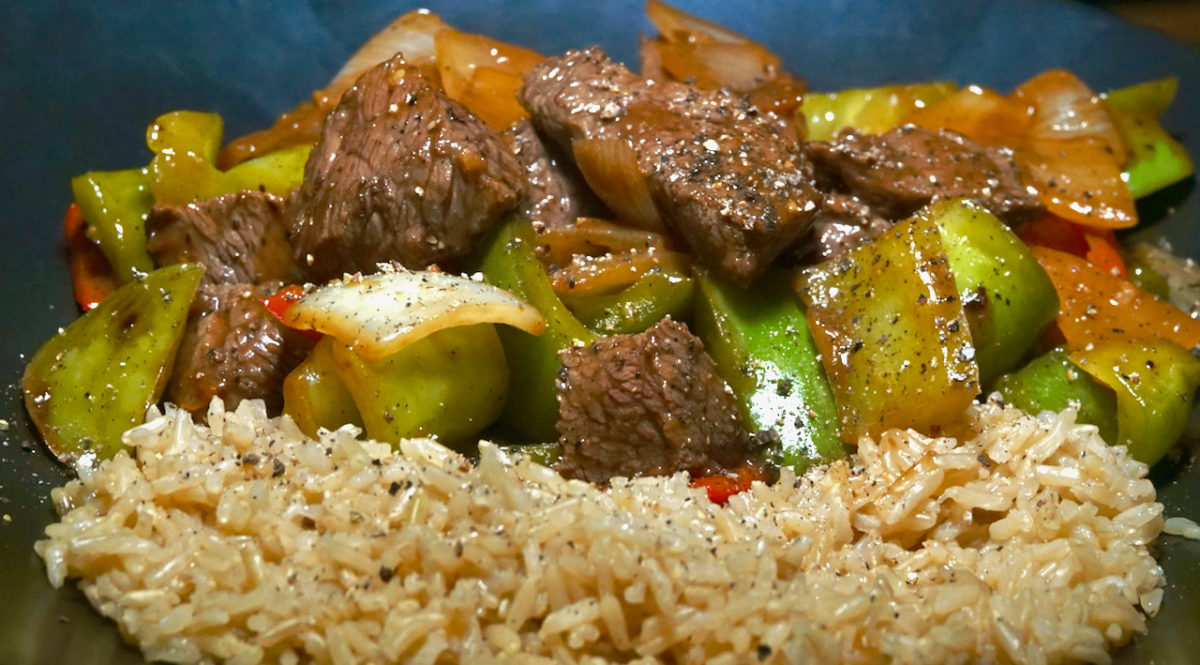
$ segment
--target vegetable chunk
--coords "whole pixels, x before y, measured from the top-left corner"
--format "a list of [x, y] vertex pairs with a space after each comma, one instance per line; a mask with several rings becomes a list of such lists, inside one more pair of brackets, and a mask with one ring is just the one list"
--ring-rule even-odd
[[506, 223], [485, 242], [479, 267], [488, 283], [508, 290], [540, 311], [546, 322], [545, 332], [536, 337], [520, 330], [501, 328], [499, 332], [510, 369], [509, 391], [520, 398], [509, 400], [501, 420], [504, 425], [529, 441], [546, 442], [557, 439], [556, 424], [559, 411], [554, 385], [560, 367], [559, 352], [567, 347], [592, 341], [596, 336], [576, 319], [554, 292], [544, 267], [536, 254], [537, 238], [529, 221], [517, 218]]
[[799, 272], [794, 287], [807, 305], [810, 323], [837, 401], [843, 442], [854, 443], [863, 435], [877, 435], [888, 428], [913, 428], [928, 432], [956, 423], [979, 392], [979, 377], [966, 319], [937, 225], [929, 218], [917, 216], [900, 223], [874, 240], [843, 256]]
[[127, 283], [40, 348], [27, 367], [22, 380], [27, 411], [50, 450], [65, 464], [110, 458], [122, 447], [122, 433], [143, 421], [147, 409], [160, 398], [181, 339], [188, 310], [205, 269], [200, 264], [179, 264], [156, 270], [142, 279]]
[[938, 226], [970, 328], [982, 385], [986, 387], [999, 375], [1016, 367], [1030, 350], [1040, 334], [1056, 317], [1058, 302], [1053, 284], [1021, 239], [996, 217], [978, 205], [962, 199], [933, 204], [921, 213]]
[[1200, 383], [1200, 360], [1177, 344], [1164, 340], [1156, 343], [1113, 342], [1074, 352], [1070, 356], [1071, 360], [1095, 378], [1116, 391], [1118, 443], [1127, 446], [1133, 458], [1152, 466], [1165, 456], [1184, 433], [1190, 417], [1194, 394]]
[[488, 323], [439, 330], [378, 361], [368, 361], [343, 344], [334, 344], [332, 353], [337, 372], [354, 400], [369, 438], [394, 443], [413, 436], [434, 436], [448, 446], [467, 452], [474, 448], [479, 432], [499, 417], [508, 395], [508, 370], [500, 341], [493, 326]]
[[744, 422], [758, 431], [771, 430], [777, 443], [777, 463], [793, 467], [799, 474], [813, 464], [829, 462], [846, 456], [839, 437], [837, 412], [833, 395], [821, 364], [811, 330], [797, 299], [780, 273], [768, 272], [753, 288], [745, 289], [707, 274], [700, 275], [696, 322], [697, 332], [715, 361], [718, 371], [737, 397]]

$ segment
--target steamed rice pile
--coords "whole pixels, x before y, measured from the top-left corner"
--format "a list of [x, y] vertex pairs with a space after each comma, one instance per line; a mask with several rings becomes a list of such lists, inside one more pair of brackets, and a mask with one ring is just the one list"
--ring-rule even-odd
[[715, 506], [683, 476], [615, 481], [606, 490], [572, 480], [485, 443], [476, 466], [430, 440], [407, 440], [396, 454], [386, 445], [357, 440], [351, 428], [307, 440], [288, 418], [269, 420], [258, 403], [245, 403], [235, 412], [212, 408], [205, 428], [173, 408], [126, 435], [135, 455], [121, 454], [53, 493], [62, 518], [37, 545], [55, 585], [76, 577], [89, 600], [152, 659], [175, 662], [285, 663], [622, 662], [732, 663], [751, 662], [1107, 662], [1109, 645], [1126, 641], [1161, 602], [1162, 572], [1146, 549], [1163, 524], [1145, 466], [1105, 442], [1068, 412], [1034, 418], [994, 403], [971, 408], [975, 439], [960, 441], [897, 431], [861, 444], [854, 465], [840, 463], [735, 496], [726, 507]]

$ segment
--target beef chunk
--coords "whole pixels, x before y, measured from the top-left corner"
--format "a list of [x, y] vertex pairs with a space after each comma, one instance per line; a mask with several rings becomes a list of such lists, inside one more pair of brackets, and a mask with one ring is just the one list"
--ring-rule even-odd
[[561, 353], [562, 366], [557, 387], [561, 415], [557, 424], [563, 453], [557, 469], [567, 476], [601, 483], [616, 475], [628, 476], [669, 474], [681, 470], [706, 471], [733, 468], [755, 455], [754, 444], [739, 420], [735, 398], [719, 377], [700, 340], [683, 325], [668, 318], [639, 334], [604, 337], [585, 347], [568, 348]]
[[201, 262], [207, 269], [203, 284], [235, 284], [258, 283], [270, 280], [296, 281], [301, 277], [292, 257], [283, 216], [283, 198], [259, 191], [241, 191], [201, 202], [184, 205], [154, 205], [147, 219], [147, 248], [158, 266], [187, 262]]
[[523, 187], [523, 170], [496, 134], [468, 110], [435, 90], [419, 71], [397, 56], [367, 71], [345, 95], [327, 118], [306, 167], [303, 184], [289, 201], [288, 216], [296, 260], [309, 278], [323, 281], [351, 271], [373, 272], [377, 263], [395, 260], [413, 269], [465, 256], [482, 233], [518, 205]]
[[230, 409], [243, 399], [259, 398], [264, 400], [270, 413], [278, 413], [282, 407], [282, 383], [285, 376], [301, 362], [312, 346], [311, 340], [302, 334], [285, 326], [270, 314], [259, 301], [275, 292], [282, 283], [277, 282], [258, 285], [202, 285], [193, 304], [167, 391], [167, 399], [194, 413], [204, 412], [213, 396], [219, 396]]
[[894, 219], [902, 219], [936, 198], [970, 197], [1010, 224], [1018, 224], [1045, 212], [1034, 191], [1022, 184], [1019, 170], [1009, 150], [983, 146], [959, 134], [944, 130], [935, 131], [912, 125], [906, 125], [877, 136], [859, 134], [852, 130], [843, 131], [834, 142], [811, 142], [808, 151], [823, 182], [827, 181], [835, 188], [855, 195], [881, 215]]
[[802, 264], [811, 264], [840, 256], [873, 239], [891, 226], [892, 222], [875, 213], [871, 208], [854, 196], [837, 193], [827, 193], [813, 223], [813, 234], [809, 241], [793, 247], [793, 256]]
[[807, 233], [820, 196], [812, 187], [812, 171], [792, 128], [778, 116], [758, 110], [743, 96], [725, 90], [701, 91], [679, 82], [643, 80], [595, 47], [546, 60], [531, 72], [522, 91], [522, 101], [531, 114], [536, 128], [568, 151], [577, 139], [618, 139], [632, 145], [660, 215], [668, 225], [687, 242], [698, 257], [725, 277], [746, 284], [764, 271], [779, 253]]
[[591, 191], [569, 158], [565, 158], [556, 147], [545, 145], [528, 120], [522, 120], [501, 133], [501, 137], [524, 170], [526, 182], [525, 196], [520, 209], [538, 231], [572, 225], [580, 216], [603, 216], [604, 207]]

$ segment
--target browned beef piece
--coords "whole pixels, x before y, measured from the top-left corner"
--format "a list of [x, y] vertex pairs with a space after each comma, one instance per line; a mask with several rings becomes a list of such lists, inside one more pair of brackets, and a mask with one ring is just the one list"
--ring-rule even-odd
[[560, 408], [558, 428], [563, 455], [557, 469], [566, 476], [602, 483], [613, 476], [663, 475], [682, 470], [705, 472], [733, 468], [756, 456], [755, 445], [739, 419], [735, 398], [718, 375], [700, 340], [682, 324], [667, 318], [640, 334], [604, 337], [587, 346], [568, 348], [561, 353], [562, 367], [556, 387]]
[[525, 195], [520, 209], [538, 231], [572, 225], [579, 216], [604, 216], [604, 206], [592, 192], [571, 160], [562, 156], [556, 147], [546, 145], [528, 120], [522, 120], [500, 134], [524, 171], [526, 182]]
[[147, 248], [158, 266], [194, 261], [204, 264], [207, 269], [203, 284], [235, 284], [258, 283], [270, 280], [296, 281], [301, 277], [294, 262], [283, 218], [283, 198], [259, 191], [242, 191], [187, 205], [154, 205], [147, 219]]
[[467, 109], [435, 89], [419, 72], [397, 56], [367, 71], [345, 95], [327, 118], [305, 169], [304, 182], [289, 201], [288, 216], [296, 260], [309, 278], [319, 281], [354, 271], [373, 272], [377, 263], [395, 260], [414, 269], [462, 257], [486, 230], [519, 204], [523, 187], [523, 170], [496, 134]]
[[810, 264], [840, 256], [873, 239], [891, 226], [892, 222], [876, 214], [872, 209], [857, 198], [847, 194], [829, 193], [824, 196], [822, 204], [813, 222], [813, 233], [810, 242], [798, 244], [794, 249], [802, 264]]
[[282, 383], [285, 376], [301, 362], [311, 348], [313, 342], [302, 334], [283, 325], [262, 306], [259, 300], [273, 294], [282, 283], [276, 282], [254, 286], [242, 284], [202, 285], [192, 306], [173, 372], [166, 390], [167, 399], [194, 413], [206, 410], [213, 396], [218, 396], [231, 408], [243, 399], [262, 398], [270, 413], [278, 413], [282, 407]]
[[968, 197], [974, 199], [1011, 225], [1026, 221], [1045, 211], [1034, 190], [1023, 184], [1010, 150], [986, 147], [954, 132], [904, 125], [876, 137], [845, 129], [833, 142], [810, 142], [808, 151], [822, 181], [828, 181], [836, 188], [856, 196], [878, 213], [894, 220], [905, 217], [936, 198]]
[[620, 139], [632, 145], [660, 215], [703, 262], [729, 278], [746, 284], [764, 271], [780, 252], [807, 233], [820, 196], [812, 187], [812, 171], [793, 129], [776, 115], [759, 111], [742, 96], [725, 90], [701, 91], [681, 83], [666, 81], [648, 82], [612, 60], [596, 47], [548, 59], [532, 71], [521, 94], [538, 130], [568, 151], [576, 139]]

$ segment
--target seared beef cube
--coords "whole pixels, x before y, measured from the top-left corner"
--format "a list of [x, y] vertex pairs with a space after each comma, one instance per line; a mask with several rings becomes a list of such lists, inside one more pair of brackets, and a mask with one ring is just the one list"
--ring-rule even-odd
[[219, 396], [230, 409], [243, 399], [259, 398], [264, 400], [269, 412], [278, 413], [282, 407], [282, 385], [284, 377], [301, 362], [311, 348], [312, 342], [307, 336], [285, 326], [266, 310], [259, 300], [275, 293], [281, 282], [258, 285], [202, 285], [192, 306], [173, 372], [166, 391], [167, 399], [194, 413], [200, 413], [207, 409], [212, 397]]
[[779, 253], [807, 233], [820, 197], [812, 186], [812, 171], [792, 127], [776, 115], [754, 108], [745, 97], [725, 90], [701, 91], [679, 82], [643, 80], [595, 47], [546, 60], [532, 71], [521, 94], [537, 128], [567, 151], [577, 139], [618, 139], [632, 146], [661, 217], [691, 248], [702, 261], [726, 277], [746, 284], [762, 273]]
[[468, 110], [436, 90], [419, 71], [397, 56], [367, 71], [345, 95], [327, 118], [305, 169], [304, 182], [289, 201], [288, 216], [296, 261], [311, 280], [326, 280], [348, 272], [373, 272], [379, 262], [396, 261], [415, 269], [465, 256], [482, 234], [520, 203], [524, 173], [497, 134]]
[[203, 263], [207, 269], [203, 280], [204, 284], [237, 284], [258, 283], [270, 280], [296, 281], [301, 277], [294, 262], [283, 217], [283, 198], [255, 190], [227, 194], [210, 200], [184, 205], [154, 205], [147, 219], [147, 248], [158, 266], [187, 262]]
[[846, 194], [830, 193], [825, 195], [821, 206], [814, 220], [812, 241], [796, 246], [804, 257], [803, 264], [815, 263], [842, 255], [871, 240], [891, 226], [891, 222], [876, 214], [871, 208], [855, 197]]
[[522, 120], [501, 133], [501, 137], [524, 171], [526, 182], [525, 194], [520, 210], [538, 231], [572, 225], [579, 216], [603, 216], [604, 207], [587, 186], [582, 175], [569, 159], [562, 156], [557, 149], [544, 143], [528, 120]]
[[832, 142], [811, 142], [807, 148], [822, 180], [828, 179], [834, 187], [855, 195], [881, 214], [894, 219], [903, 218], [936, 198], [970, 197], [1011, 225], [1019, 224], [1045, 212], [1034, 190], [1022, 184], [1020, 173], [1010, 150], [983, 146], [955, 132], [905, 125], [878, 136], [860, 134], [846, 129]]
[[556, 387], [560, 408], [559, 430], [563, 454], [557, 468], [565, 476], [603, 483], [613, 476], [665, 475], [684, 470], [703, 472], [733, 468], [756, 456], [753, 442], [739, 418], [735, 398], [718, 375], [700, 340], [683, 325], [667, 318], [640, 334], [607, 336], [585, 346], [568, 348], [561, 353], [562, 366]]

